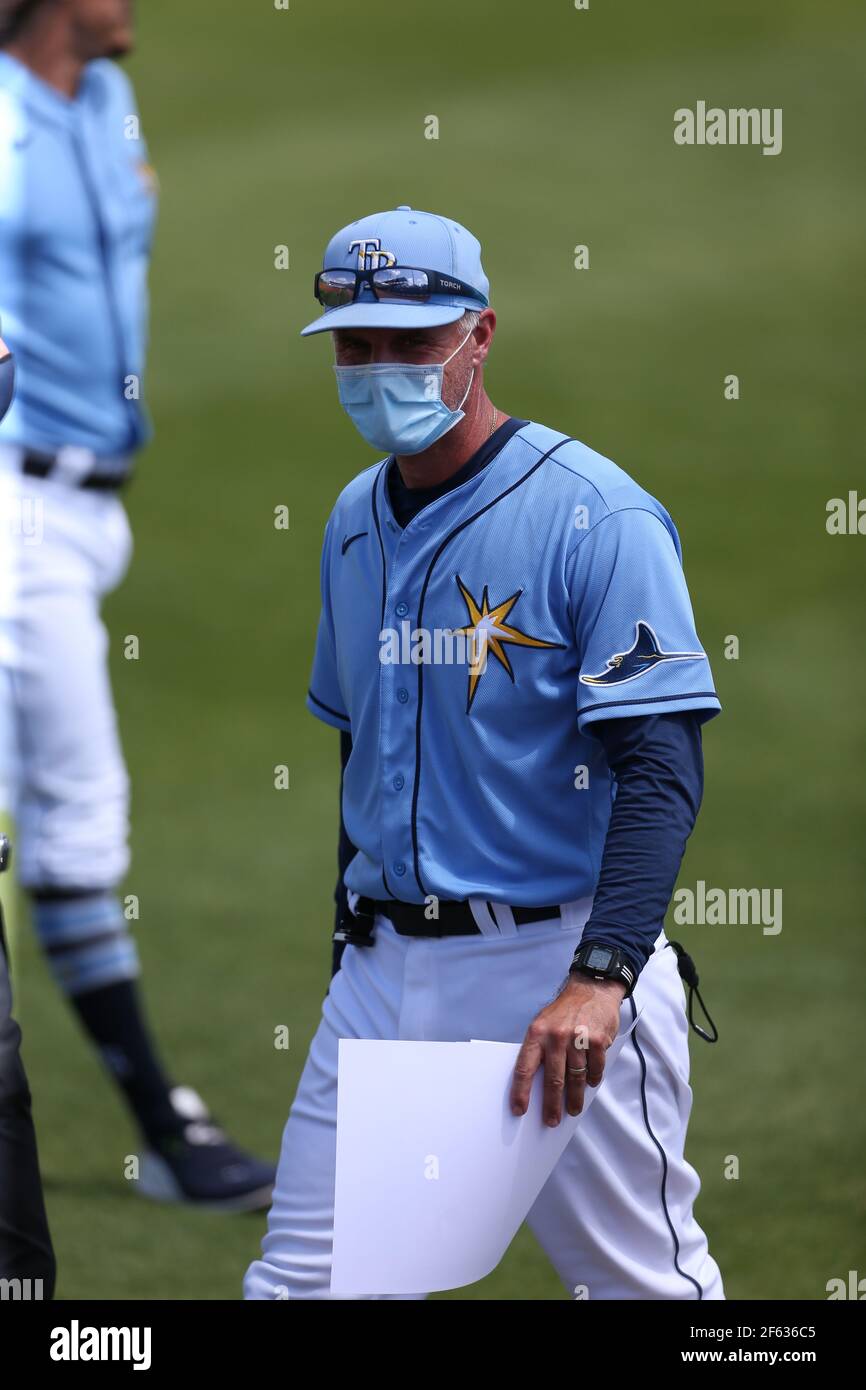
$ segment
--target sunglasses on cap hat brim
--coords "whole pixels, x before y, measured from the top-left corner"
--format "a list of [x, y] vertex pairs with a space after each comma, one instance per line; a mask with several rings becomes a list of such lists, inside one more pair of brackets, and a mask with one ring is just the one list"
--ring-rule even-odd
[[483, 306], [488, 306], [487, 297], [473, 287], [458, 279], [433, 270], [411, 267], [382, 267], [371, 270], [357, 270], [336, 267], [323, 269], [316, 274], [314, 282], [314, 296], [325, 309], [333, 309], [356, 303], [363, 285], [368, 285], [378, 302], [428, 303], [435, 295], [453, 295], [475, 299]]

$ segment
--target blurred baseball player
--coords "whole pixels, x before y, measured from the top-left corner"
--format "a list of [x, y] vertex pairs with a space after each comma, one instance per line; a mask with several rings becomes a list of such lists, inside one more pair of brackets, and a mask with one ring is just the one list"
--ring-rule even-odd
[[108, 678], [100, 601], [123, 578], [130, 557], [130, 530], [119, 492], [150, 429], [141, 402], [147, 312], [146, 275], [157, 198], [131, 86], [114, 62], [133, 45], [130, 0], [6, 0], [0, 13], [0, 316], [18, 371], [16, 397], [0, 432], [0, 482], [5, 503], [0, 602], [0, 747], [18, 826], [18, 875], [31, 896], [35, 926], [55, 978], [119, 1086], [145, 1138], [137, 1192], [153, 1197], [238, 1210], [267, 1204], [274, 1170], [232, 1146], [193, 1090], [170, 1082], [154, 1051], [136, 986], [138, 958], [115, 890], [127, 868], [128, 789]]
[[246, 1297], [328, 1298], [333, 1227], [338, 1038], [522, 1041], [513, 1081], [512, 1112], [524, 1116], [533, 1075], [543, 1068], [545, 1122], [581, 1112], [586, 1085], [599, 1086], [620, 1021], [642, 1016], [530, 1214], [530, 1224], [569, 1291], [583, 1287], [592, 1299], [722, 1299], [722, 1279], [692, 1210], [700, 1180], [683, 1156], [690, 1099], [686, 1009], [676, 952], [666, 940], [662, 922], [703, 791], [700, 725], [720, 709], [708, 663], [695, 631], [676, 532], [667, 511], [614, 464], [562, 432], [500, 412], [484, 392], [483, 368], [496, 329], [477, 239], [451, 218], [402, 207], [354, 221], [330, 240], [314, 290], [324, 311], [303, 333], [333, 332], [339, 400], [363, 437], [384, 458], [358, 475], [342, 492], [326, 526], [321, 569], [322, 607], [308, 705], [344, 741], [342, 862], [349, 907], [337, 936], [345, 944], [286, 1126], [264, 1251], [245, 1276]]

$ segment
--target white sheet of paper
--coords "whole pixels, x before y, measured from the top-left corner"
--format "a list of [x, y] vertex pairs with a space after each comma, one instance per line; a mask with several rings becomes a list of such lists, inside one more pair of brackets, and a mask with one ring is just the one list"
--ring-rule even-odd
[[[527, 1114], [513, 1117], [508, 1104], [513, 1068], [520, 1044], [474, 1040], [468, 1043], [344, 1040], [339, 1043], [335, 1218], [331, 1292], [340, 1295], [423, 1293], [459, 1287], [482, 1279], [496, 1267], [600, 1088], [586, 1088], [582, 1116], [565, 1116], [556, 1129], [544, 1125], [541, 1118], [543, 1072], [536, 1074]], [[605, 1078], [609, 1073], [636, 1019], [616, 1039], [606, 1054]]]

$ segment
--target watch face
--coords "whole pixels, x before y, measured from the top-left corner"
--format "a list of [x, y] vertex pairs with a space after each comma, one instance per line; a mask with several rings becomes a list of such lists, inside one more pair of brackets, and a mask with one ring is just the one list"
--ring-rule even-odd
[[591, 948], [589, 953], [584, 963], [590, 968], [595, 969], [604, 969], [608, 968], [611, 962], [613, 953], [611, 948], [602, 946], [596, 946]]

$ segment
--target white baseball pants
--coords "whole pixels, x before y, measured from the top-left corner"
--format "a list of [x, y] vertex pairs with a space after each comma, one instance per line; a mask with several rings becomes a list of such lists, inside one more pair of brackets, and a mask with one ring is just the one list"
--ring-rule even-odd
[[[558, 921], [524, 925], [511, 934], [433, 939], [400, 937], [386, 919], [377, 916], [373, 948], [348, 947], [328, 993], [284, 1133], [276, 1185], [261, 1257], [250, 1265], [243, 1285], [246, 1299], [328, 1299], [333, 1232], [338, 1042], [340, 1038], [522, 1042], [529, 1022], [558, 992], [583, 929], [572, 918], [568, 927]], [[630, 1000], [622, 1002], [622, 1019], [630, 1023], [635, 1005], [642, 1015], [527, 1218], [570, 1296], [593, 1299], [674, 1300], [724, 1299], [721, 1276], [691, 1209], [701, 1184], [683, 1154], [690, 1108], [688, 1033], [683, 987], [663, 932]]]
[[116, 494], [81, 489], [64, 482], [21, 475], [18, 449], [0, 445], [0, 785], [4, 810], [13, 812], [17, 823], [16, 852], [18, 877], [25, 886], [109, 888], [122, 879], [128, 865], [128, 779], [120, 745], [107, 667], [107, 635], [99, 614], [101, 598], [122, 580], [131, 555], [131, 533], [124, 506]]

